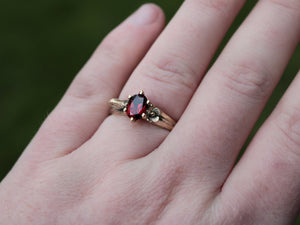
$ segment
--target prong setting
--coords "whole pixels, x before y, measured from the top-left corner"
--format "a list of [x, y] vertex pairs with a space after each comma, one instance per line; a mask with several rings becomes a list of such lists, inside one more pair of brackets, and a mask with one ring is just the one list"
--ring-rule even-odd
[[142, 118], [144, 119], [148, 118], [147, 117], [146, 113], [142, 113]]
[[140, 119], [142, 119], [157, 126], [171, 131], [174, 126], [175, 126], [176, 122], [169, 116], [153, 105], [147, 98], [142, 90], [139, 93], [132, 96], [130, 95], [128, 96], [128, 100], [120, 100], [116, 98], [111, 99], [109, 102], [111, 106], [111, 112], [114, 113], [127, 114], [127, 115], [132, 123]]
[[147, 103], [148, 107], [152, 107], [153, 105], [150, 100], [147, 100]]

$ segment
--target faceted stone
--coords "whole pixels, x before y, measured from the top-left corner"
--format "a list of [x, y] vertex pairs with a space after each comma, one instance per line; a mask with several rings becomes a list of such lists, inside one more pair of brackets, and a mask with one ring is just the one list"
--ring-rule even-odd
[[128, 117], [133, 118], [136, 120], [141, 119], [143, 113], [145, 113], [147, 109], [147, 98], [143, 95], [139, 94], [131, 97], [128, 101], [127, 109], [127, 113]]

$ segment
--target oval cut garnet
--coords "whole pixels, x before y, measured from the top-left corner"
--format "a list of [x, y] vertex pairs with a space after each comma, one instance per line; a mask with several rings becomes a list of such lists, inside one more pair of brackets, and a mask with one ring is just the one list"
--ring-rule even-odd
[[127, 113], [128, 117], [133, 118], [136, 120], [140, 119], [141, 118], [143, 113], [146, 111], [147, 107], [147, 98], [143, 95], [138, 94], [140, 95], [135, 95], [131, 97], [128, 101], [127, 109]]

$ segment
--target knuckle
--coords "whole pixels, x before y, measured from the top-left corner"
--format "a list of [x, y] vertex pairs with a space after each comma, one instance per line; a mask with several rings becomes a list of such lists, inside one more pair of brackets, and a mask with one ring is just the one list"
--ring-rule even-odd
[[[117, 29], [111, 33], [106, 37], [104, 39], [98, 47], [88, 62], [79, 73], [76, 77], [73, 83], [68, 91], [69, 96], [73, 97], [76, 99], [84, 99], [82, 100], [99, 98], [103, 92], [103, 90], [113, 90], [113, 81], [110, 79], [108, 79], [108, 74], [118, 70], [124, 69], [123, 63], [126, 58], [124, 48], [126, 48], [126, 44], [120, 38], [124, 33], [124, 29], [119, 28], [121, 29]], [[108, 66], [104, 66], [102, 65], [110, 65]], [[105, 71], [109, 69], [109, 72]]]
[[144, 76], [152, 82], [156, 83], [160, 86], [165, 88], [169, 88], [177, 90], [183, 88], [188, 90], [192, 90], [196, 88], [198, 82], [195, 82], [197, 75], [195, 71], [191, 67], [184, 63], [184, 59], [174, 55], [169, 55], [157, 60], [150, 60], [147, 62], [145, 62], [145, 68], [143, 71]]
[[107, 79], [105, 79], [98, 74], [97, 71], [89, 70], [83, 73], [83, 74], [79, 73], [76, 77], [71, 86], [67, 92], [67, 96], [77, 100], [85, 100], [83, 101], [90, 100], [94, 100], [97, 102], [103, 94], [103, 90], [112, 90], [113, 86]]
[[[281, 26], [269, 26], [268, 29], [261, 29], [254, 38], [254, 42], [255, 41], [259, 40], [265, 43], [268, 43], [272, 45], [283, 46], [285, 46], [288, 40], [292, 40], [291, 39], [287, 39], [288, 37], [285, 32], [282, 32], [282, 28], [279, 27]], [[270, 4], [275, 5], [276, 9], [284, 14], [280, 16], [287, 15], [284, 18], [285, 23], [288, 24], [288, 21], [295, 21], [300, 22], [300, 1], [298, 0], [267, 0]], [[289, 24], [293, 24], [295, 22], [293, 22]]]
[[283, 7], [287, 9], [296, 10], [298, 13], [300, 9], [300, 1], [298, 0], [290, 1], [292, 0], [266, 0], [272, 3], [281, 6], [279, 7]]
[[225, 79], [225, 86], [231, 90], [239, 95], [245, 96], [249, 99], [253, 101], [262, 101], [268, 94], [272, 85], [272, 80], [270, 74], [271, 73], [256, 63], [250, 62], [252, 63], [248, 63], [232, 64], [229, 68], [229, 72], [226, 71], [221, 74], [223, 74], [221, 78]]
[[195, 0], [197, 3], [206, 8], [214, 10], [222, 13], [226, 11], [226, 9], [232, 6], [233, 2], [239, 2], [236, 0], [204, 0], [198, 1], [200, 0]]
[[123, 23], [120, 25], [108, 34], [102, 41], [98, 47], [95, 52], [96, 56], [97, 54], [102, 55], [105, 60], [109, 60], [113, 62], [116, 62], [116, 66], [120, 60], [128, 58], [129, 45], [133, 40], [137, 41], [139, 37], [140, 37], [145, 33], [145, 29], [140, 29], [133, 26], [131, 26], [126, 23]]
[[122, 56], [121, 55], [123, 47], [123, 42], [121, 37], [124, 37], [124, 32], [123, 34], [122, 30], [116, 30], [112, 32], [105, 37], [97, 49], [96, 48], [95, 54], [103, 55], [111, 61], [116, 62], [120, 61]]
[[286, 107], [282, 110], [282, 106], [279, 106], [279, 111], [275, 117], [274, 122], [273, 122], [280, 132], [282, 134], [279, 134], [283, 137], [282, 139], [286, 147], [291, 151], [300, 156], [300, 151], [298, 151], [298, 150], [300, 146], [300, 106], [292, 106]]

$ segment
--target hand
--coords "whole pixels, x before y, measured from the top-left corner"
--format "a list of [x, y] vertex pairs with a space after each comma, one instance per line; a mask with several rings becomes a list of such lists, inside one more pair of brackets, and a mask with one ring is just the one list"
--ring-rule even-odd
[[[219, 44], [245, 0], [186, 0], [167, 28], [157, 37], [163, 28], [164, 18], [160, 8], [150, 4], [144, 6], [107, 36], [75, 79], [62, 100], [46, 120], [13, 169], [0, 185], [0, 224], [102, 224], [161, 224], [166, 225], [207, 224], [275, 225], [292, 224], [300, 210], [300, 73], [296, 78], [277, 107], [258, 132], [239, 162], [234, 166], [237, 156], [285, 68], [300, 39], [300, 0], [261, 0], [236, 33], [213, 66], [202, 79]], [[108, 100], [119, 95], [122, 100], [129, 94], [136, 94], [140, 89], [144, 90], [149, 99], [178, 122], [171, 132], [141, 121], [131, 124], [125, 116], [109, 115]]]

